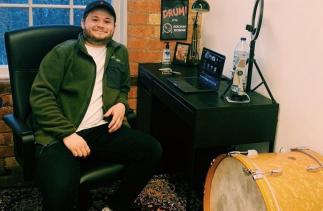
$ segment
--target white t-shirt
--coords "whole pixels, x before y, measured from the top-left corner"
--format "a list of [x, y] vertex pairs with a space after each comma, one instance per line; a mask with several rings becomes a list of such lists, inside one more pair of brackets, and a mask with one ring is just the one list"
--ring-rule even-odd
[[105, 123], [106, 123], [103, 119], [103, 112], [102, 108], [103, 104], [102, 96], [103, 92], [102, 84], [106, 54], [107, 49], [106, 46], [102, 47], [94, 47], [86, 45], [85, 45], [89, 54], [90, 55], [91, 55], [95, 62], [96, 66], [96, 77], [94, 86], [90, 102], [87, 110], [84, 117], [77, 130], [78, 131], [85, 129], [90, 128], [101, 125]]

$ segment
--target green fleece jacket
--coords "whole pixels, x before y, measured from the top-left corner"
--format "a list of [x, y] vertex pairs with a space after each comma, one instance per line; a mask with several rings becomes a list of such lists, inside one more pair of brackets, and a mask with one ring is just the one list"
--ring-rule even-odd
[[[52, 49], [41, 62], [39, 71], [33, 83], [30, 95], [30, 103], [32, 111], [32, 126], [35, 132], [35, 138], [36, 142], [44, 145], [48, 145], [60, 141], [65, 137], [75, 132], [84, 117], [90, 101], [96, 76], [96, 65], [91, 56], [87, 53], [83, 36], [81, 34], [78, 40], [69, 40], [60, 44]], [[103, 111], [104, 113], [112, 106], [119, 102], [125, 104], [127, 109], [128, 94], [130, 87], [130, 78], [128, 54], [126, 47], [112, 40], [107, 45], [107, 50], [104, 75], [103, 76]]]

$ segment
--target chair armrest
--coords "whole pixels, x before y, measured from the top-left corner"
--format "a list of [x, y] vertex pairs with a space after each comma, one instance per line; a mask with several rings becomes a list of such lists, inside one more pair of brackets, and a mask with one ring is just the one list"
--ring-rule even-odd
[[4, 122], [11, 128], [14, 136], [14, 145], [15, 157], [18, 162], [22, 167], [23, 173], [23, 177], [25, 181], [32, 181], [34, 178], [35, 155], [35, 143], [33, 131], [27, 126], [18, 118], [16, 117], [12, 114], [8, 114], [3, 117]]
[[25, 125], [20, 119], [16, 117], [12, 114], [8, 114], [3, 117], [4, 122], [12, 129], [13, 134], [17, 136], [21, 139], [23, 143], [30, 142], [30, 141], [34, 142], [34, 137], [32, 129]]
[[133, 109], [129, 108], [128, 108], [126, 112], [126, 114], [127, 120], [130, 125], [132, 128], [136, 128], [136, 114]]

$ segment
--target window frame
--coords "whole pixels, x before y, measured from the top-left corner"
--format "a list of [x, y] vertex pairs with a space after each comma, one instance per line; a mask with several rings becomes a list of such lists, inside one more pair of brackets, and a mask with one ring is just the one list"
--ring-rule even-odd
[[[29, 26], [33, 26], [33, 16], [32, 9], [37, 8], [58, 8], [69, 9], [69, 24], [74, 25], [74, 9], [84, 9], [86, 5], [73, 5], [73, 0], [69, 0], [70, 3], [68, 5], [50, 4], [32, 4], [32, 0], [28, 0], [28, 3], [0, 3], [0, 8], [28, 8], [28, 16]], [[125, 46], [127, 42], [127, 0], [112, 0], [112, 4], [114, 7], [117, 15], [116, 26], [116, 30], [114, 36], [114, 40], [123, 43]], [[8, 65], [0, 65], [0, 79], [9, 79]]]

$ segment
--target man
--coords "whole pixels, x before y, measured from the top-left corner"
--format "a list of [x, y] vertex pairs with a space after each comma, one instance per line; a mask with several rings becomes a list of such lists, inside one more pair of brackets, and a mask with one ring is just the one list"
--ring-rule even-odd
[[[123, 178], [118, 191], [111, 200], [109, 207], [113, 210], [128, 210], [136, 197], [147, 183], [161, 158], [162, 150], [158, 141], [147, 135], [123, 125], [125, 113], [128, 106], [127, 97], [130, 86], [130, 80], [129, 65], [127, 49], [122, 45], [112, 40], [115, 28], [116, 16], [114, 9], [109, 3], [101, 0], [92, 2], [86, 6], [81, 24], [83, 31], [78, 40], [70, 40], [60, 44], [50, 51], [43, 60], [40, 66], [39, 72], [34, 81], [30, 96], [30, 103], [32, 108], [33, 124], [37, 144], [36, 148], [37, 168], [36, 174], [38, 183], [44, 199], [44, 210], [73, 210], [74, 203], [77, 196], [80, 177], [80, 166], [82, 162], [95, 160], [120, 162], [126, 165]], [[105, 117], [112, 117], [111, 122], [104, 121]]]

